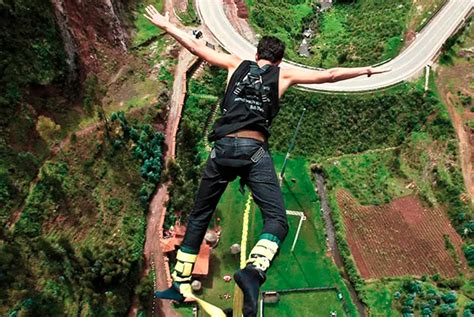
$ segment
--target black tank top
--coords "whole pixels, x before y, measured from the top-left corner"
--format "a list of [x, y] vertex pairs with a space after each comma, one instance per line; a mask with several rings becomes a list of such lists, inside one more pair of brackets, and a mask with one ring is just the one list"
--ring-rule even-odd
[[[273, 119], [277, 114], [279, 110], [279, 98], [278, 93], [280, 68], [277, 66], [270, 65], [259, 68], [256, 62], [248, 60], [244, 60], [233, 73], [220, 106], [222, 116], [215, 123], [209, 137], [209, 141], [214, 141], [223, 137], [228, 134], [235, 132], [242, 129], [253, 130], [262, 132], [268, 138], [270, 135], [269, 128]], [[254, 73], [256, 69], [260, 74], [262, 82], [261, 87], [257, 85], [259, 89], [254, 89], [255, 86], [245, 86], [252, 65]]]

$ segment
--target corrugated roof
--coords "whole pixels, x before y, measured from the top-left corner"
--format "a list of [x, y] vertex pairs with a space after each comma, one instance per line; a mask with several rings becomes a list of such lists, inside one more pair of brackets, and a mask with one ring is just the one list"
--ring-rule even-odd
[[166, 239], [161, 239], [160, 244], [161, 242], [162, 249], [164, 253], [166, 253], [174, 251], [175, 249], [176, 244], [175, 243], [175, 239], [173, 238], [168, 238]]

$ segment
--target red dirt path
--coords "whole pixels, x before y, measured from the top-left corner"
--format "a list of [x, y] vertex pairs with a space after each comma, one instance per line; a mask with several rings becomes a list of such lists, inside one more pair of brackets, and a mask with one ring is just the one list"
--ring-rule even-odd
[[[346, 229], [348, 244], [362, 278], [379, 278], [389, 276], [413, 275], [417, 276], [440, 273], [444, 276], [451, 277], [455, 276], [460, 271], [467, 272], [467, 265], [461, 248], [462, 240], [451, 225], [448, 218], [440, 208], [427, 209], [417, 197], [411, 196], [395, 199], [391, 203], [379, 206], [361, 206], [351, 194], [341, 189], [337, 194], [337, 200], [342, 213]], [[446, 250], [445, 235], [454, 246], [458, 260], [453, 259], [452, 252]]]
[[455, 105], [460, 103], [459, 98], [453, 91], [458, 90], [470, 96], [474, 96], [474, 90], [469, 85], [474, 79], [473, 73], [474, 69], [474, 64], [465, 62], [449, 67], [441, 67], [438, 71], [438, 75], [436, 79], [437, 86], [441, 96], [446, 106], [454, 126], [459, 143], [459, 151], [464, 182], [472, 203], [474, 202], [474, 134], [469, 128], [465, 126], [465, 122], [474, 119], [474, 115], [467, 106], [463, 114], [459, 113]]

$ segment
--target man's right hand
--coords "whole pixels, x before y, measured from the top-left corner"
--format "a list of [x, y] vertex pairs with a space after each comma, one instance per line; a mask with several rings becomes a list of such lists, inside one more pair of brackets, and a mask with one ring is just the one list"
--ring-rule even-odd
[[167, 12], [164, 16], [158, 12], [154, 6], [152, 5], [148, 5], [145, 9], [148, 14], [144, 14], [145, 19], [146, 18], [155, 25], [160, 28], [163, 29], [170, 25], [169, 18], [169, 12]]

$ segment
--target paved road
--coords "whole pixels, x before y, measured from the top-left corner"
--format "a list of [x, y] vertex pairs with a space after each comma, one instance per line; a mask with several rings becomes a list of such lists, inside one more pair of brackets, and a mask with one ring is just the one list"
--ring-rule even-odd
[[[361, 77], [335, 83], [303, 85], [301, 87], [313, 90], [326, 91], [354, 92], [375, 90], [393, 85], [419, 75], [426, 65], [431, 63], [442, 45], [464, 20], [474, 5], [474, 0], [450, 0], [430, 22], [417, 36], [413, 43], [398, 56], [381, 67], [392, 67], [392, 72], [371, 77]], [[241, 36], [233, 27], [227, 18], [224, 12], [222, 0], [196, 0], [197, 9], [202, 21], [213, 34], [216, 39], [227, 51], [244, 59], [254, 59], [256, 47]], [[281, 68], [297, 67], [304, 71], [305, 66], [293, 63], [283, 62]]]

